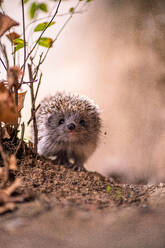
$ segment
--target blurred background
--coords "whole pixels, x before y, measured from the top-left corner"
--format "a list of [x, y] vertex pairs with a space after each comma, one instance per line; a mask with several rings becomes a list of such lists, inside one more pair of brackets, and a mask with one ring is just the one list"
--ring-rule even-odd
[[[86, 164], [86, 167], [91, 170], [95, 170], [105, 175], [120, 175], [124, 182], [145, 182], [152, 183], [165, 181], [165, 61], [165, 2], [162, 0], [152, 1], [132, 0], [94, 0], [87, 4], [81, 13], [75, 14], [51, 49], [45, 62], [42, 67], [43, 78], [38, 98], [38, 102], [46, 95], [55, 93], [58, 90], [73, 92], [86, 95], [93, 99], [100, 106], [103, 122], [103, 128], [100, 143], [97, 150]], [[4, 7], [7, 14], [14, 19], [21, 23], [21, 18], [20, 1], [4, 0]], [[60, 16], [55, 19], [56, 24], [49, 29], [47, 35], [52, 35], [59, 30], [61, 24], [67, 16]], [[26, 123], [30, 115], [30, 97], [27, 95], [23, 112], [23, 118]], [[60, 7], [59, 13], [65, 13], [69, 8], [74, 7], [77, 1], [63, 1]], [[51, 9], [58, 2], [50, 1], [44, 1], [49, 4]], [[28, 5], [26, 5], [26, 14], [28, 11]], [[28, 130], [25, 136], [29, 136]], [[30, 39], [36, 39], [30, 36]]]

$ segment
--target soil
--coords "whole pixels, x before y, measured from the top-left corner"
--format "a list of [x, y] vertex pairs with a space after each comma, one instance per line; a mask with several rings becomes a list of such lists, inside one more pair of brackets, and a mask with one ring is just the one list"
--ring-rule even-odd
[[[63, 165], [55, 165], [52, 161], [39, 156], [35, 156], [33, 152], [26, 147], [23, 155], [23, 149], [18, 153], [17, 160], [18, 171], [10, 171], [10, 180], [14, 181], [17, 177], [21, 179], [22, 183], [16, 190], [14, 193], [18, 195], [24, 194], [29, 195], [29, 199], [34, 199], [43, 195], [47, 197], [47, 200], [50, 205], [56, 204], [64, 206], [68, 204], [87, 209], [101, 209], [114, 206], [133, 204], [136, 205], [143, 205], [147, 204], [147, 199], [150, 193], [151, 187], [144, 185], [139, 185], [119, 184], [117, 179], [107, 178], [96, 172], [84, 171], [76, 171], [71, 168], [68, 168]], [[16, 146], [13, 146], [12, 142], [6, 141], [4, 144], [4, 151], [10, 154], [15, 152]]]
[[[0, 236], [5, 232], [11, 232], [17, 228], [17, 238], [19, 239], [22, 231], [22, 226], [29, 226], [31, 231], [36, 226], [38, 236], [45, 224], [49, 230], [53, 218], [61, 225], [61, 221], [65, 224], [72, 217], [76, 218], [76, 223], [80, 224], [77, 228], [81, 230], [81, 222], [89, 220], [87, 229], [90, 233], [89, 227], [96, 219], [96, 223], [104, 219], [103, 227], [108, 219], [104, 216], [111, 216], [110, 219], [116, 219], [118, 215], [118, 211], [124, 211], [125, 215], [134, 211], [140, 216], [136, 209], [144, 209], [150, 212], [151, 199], [155, 192], [165, 188], [165, 184], [155, 185], [140, 185], [120, 184], [118, 179], [107, 178], [96, 172], [84, 171], [75, 171], [71, 168], [68, 168], [63, 165], [56, 165], [51, 161], [40, 156], [35, 156], [31, 149], [24, 143], [17, 154], [17, 170], [9, 170], [9, 177], [6, 183], [2, 185], [3, 178], [0, 179], [2, 187], [0, 191], [0, 207], [6, 206], [6, 202], [1, 195], [3, 190], [11, 186], [16, 179], [21, 179], [21, 183], [12, 193], [9, 202], [14, 204], [1, 213], [0, 218], [2, 224], [0, 228]], [[9, 154], [14, 153], [19, 142], [18, 140], [14, 146], [12, 142], [7, 140], [3, 142], [3, 150]], [[19, 246], [16, 241], [15, 246], [10, 245], [5, 238], [2, 247], [23, 247], [23, 244]], [[50, 237], [46, 231], [45, 244], [41, 247], [47, 247], [46, 243]], [[74, 246], [71, 241], [71, 246], [65, 244], [58, 247], [82, 247], [80, 246]], [[89, 247], [97, 247], [94, 241]], [[25, 227], [24, 234], [29, 231]], [[63, 227], [61, 226], [61, 234], [65, 240], [62, 234]], [[33, 244], [25, 247], [34, 247]], [[1, 164], [3, 169], [3, 162], [1, 158]], [[3, 245], [6, 240], [7, 246]], [[75, 232], [77, 224], [75, 224]], [[97, 232], [94, 232], [97, 237]], [[48, 217], [49, 222], [46, 221]], [[16, 235], [15, 230], [14, 235]]]

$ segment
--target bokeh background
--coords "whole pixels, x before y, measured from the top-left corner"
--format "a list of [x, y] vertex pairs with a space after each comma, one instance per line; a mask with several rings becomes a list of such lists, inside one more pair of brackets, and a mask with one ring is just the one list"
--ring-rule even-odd
[[[103, 122], [103, 128], [100, 143], [97, 150], [87, 163], [86, 167], [91, 170], [96, 170], [106, 175], [119, 174], [125, 182], [145, 182], [152, 183], [165, 181], [165, 31], [165, 4], [163, 0], [152, 1], [132, 0], [94, 0], [89, 3], [81, 14], [75, 14], [58, 39], [49, 53], [47, 59], [42, 67], [43, 77], [42, 83], [39, 94], [38, 102], [45, 96], [58, 90], [62, 90], [86, 95], [93, 99], [100, 106]], [[9, 16], [21, 22], [20, 1], [4, 0], [4, 7]], [[63, 23], [66, 16], [56, 18], [56, 24], [49, 29], [48, 34], [53, 36]], [[30, 99], [27, 94], [23, 115], [24, 121], [28, 121], [30, 114]], [[76, 4], [76, 1], [63, 1], [60, 7], [60, 13], [64, 13]], [[56, 2], [50, 1], [45, 1], [53, 8]], [[28, 137], [29, 133], [27, 130], [26, 134]], [[30, 36], [30, 39], [35, 39]]]

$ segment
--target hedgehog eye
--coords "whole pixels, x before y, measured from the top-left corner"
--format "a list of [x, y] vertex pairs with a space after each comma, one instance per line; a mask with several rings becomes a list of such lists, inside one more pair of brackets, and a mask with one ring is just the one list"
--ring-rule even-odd
[[64, 123], [64, 119], [60, 119], [59, 121], [59, 125], [63, 124]]
[[82, 118], [79, 122], [81, 126], [85, 126], [85, 120], [83, 119]]

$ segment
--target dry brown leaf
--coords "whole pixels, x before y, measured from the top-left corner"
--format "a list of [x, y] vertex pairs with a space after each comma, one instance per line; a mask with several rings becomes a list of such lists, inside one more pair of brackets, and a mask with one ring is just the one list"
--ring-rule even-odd
[[3, 83], [0, 83], [0, 121], [9, 124], [16, 124], [19, 116], [17, 109], [17, 107], [12, 96], [10, 95], [9, 90], [5, 87]]
[[6, 35], [7, 37], [11, 42], [12, 43], [15, 45], [18, 43], [14, 42], [15, 39], [20, 38], [20, 35], [14, 32], [12, 32]]
[[12, 184], [8, 187], [5, 189], [3, 189], [3, 192], [7, 194], [9, 197], [16, 189], [17, 188], [20, 186], [21, 186], [21, 180], [22, 179], [18, 178], [12, 183], [14, 184]]
[[15, 66], [13, 67], [11, 67], [8, 72], [7, 76], [8, 78], [7, 77], [9, 87], [10, 89], [14, 86], [16, 86], [17, 90], [19, 87], [19, 78], [22, 74], [23, 76], [23, 73], [21, 69], [19, 68], [21, 67]]
[[17, 166], [17, 162], [16, 157], [12, 154], [9, 159], [9, 169], [12, 170], [17, 171], [18, 170]]
[[19, 93], [18, 94], [18, 112], [20, 112], [24, 106], [24, 102], [26, 93], [27, 91]]
[[[20, 112], [24, 106], [24, 102], [26, 93], [27, 91], [23, 92], [19, 92], [18, 95], [18, 103], [17, 110], [18, 108], [18, 113], [20, 113]], [[14, 98], [14, 93], [12, 95]]]
[[0, 214], [3, 214], [9, 211], [13, 211], [16, 207], [16, 204], [12, 202], [8, 202], [10, 203], [7, 203], [3, 206], [0, 207]]
[[12, 27], [18, 25], [19, 25], [19, 23], [15, 21], [8, 16], [1, 13], [0, 14], [0, 37], [8, 30]]
[[0, 177], [4, 176], [3, 175], [3, 169], [4, 168], [0, 167]]
[[10, 136], [8, 131], [6, 127], [4, 127], [6, 126], [2, 127], [2, 139], [10, 139]]
[[10, 203], [15, 203], [22, 202], [26, 199], [30, 199], [28, 198], [31, 197], [29, 193], [21, 194], [23, 195], [11, 196], [7, 195], [4, 191], [5, 190], [0, 190], [0, 205], [4, 205]]
[[6, 202], [10, 202], [8, 201], [9, 197], [4, 191], [5, 190], [0, 190], [0, 204], [2, 204]]
[[15, 196], [9, 197], [9, 198], [11, 202], [20, 203], [24, 201], [26, 200], [24, 199], [29, 199], [31, 197], [29, 193], [26, 193], [21, 195]]

